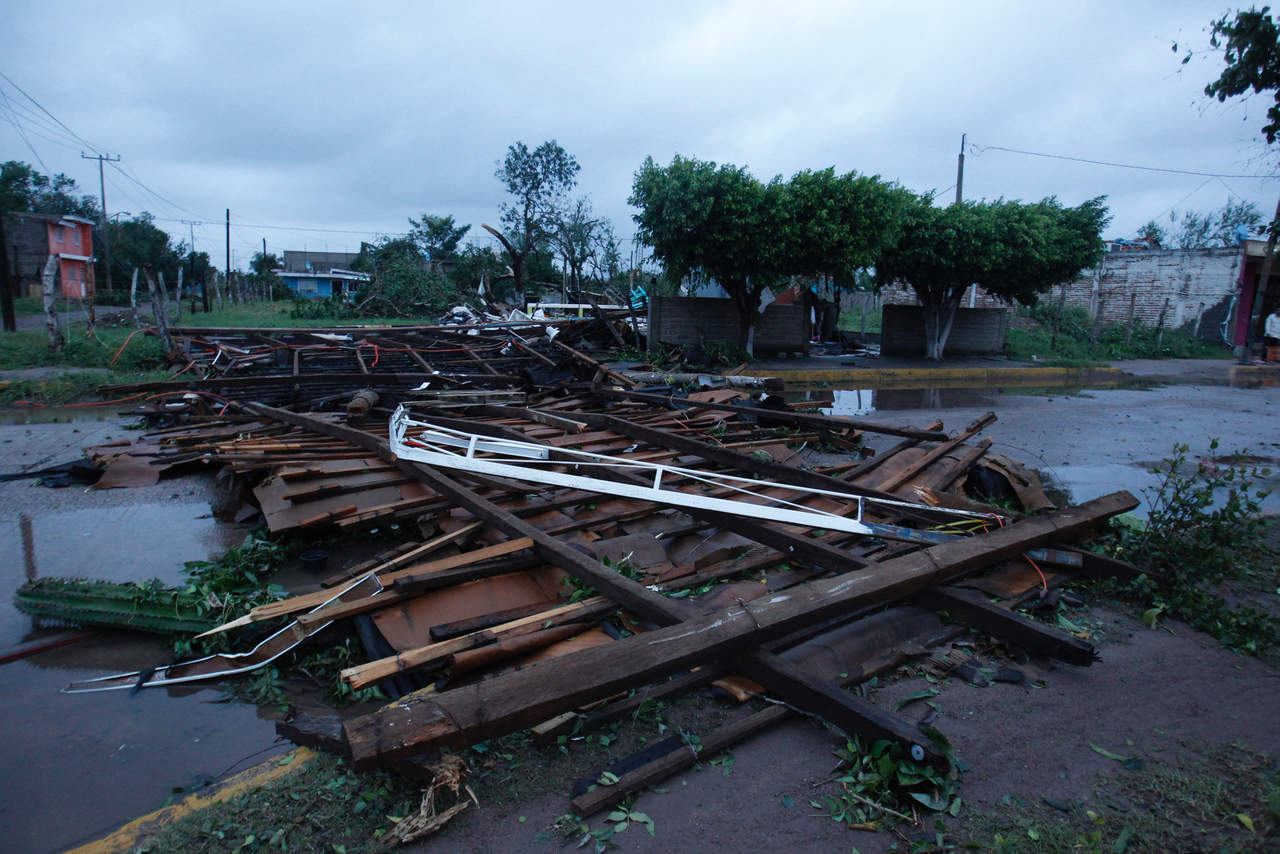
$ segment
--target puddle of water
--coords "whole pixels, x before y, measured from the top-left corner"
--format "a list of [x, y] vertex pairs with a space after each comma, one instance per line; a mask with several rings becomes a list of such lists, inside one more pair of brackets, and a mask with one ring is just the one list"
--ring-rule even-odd
[[863, 416], [878, 411], [935, 410], [954, 408], [991, 408], [999, 405], [1000, 399], [1006, 395], [1070, 397], [1085, 396], [1088, 390], [1121, 388], [1145, 390], [1158, 387], [1160, 383], [1142, 379], [1120, 382], [1104, 382], [1089, 384], [1070, 383], [1059, 385], [1045, 385], [1042, 379], [1037, 379], [1034, 385], [1004, 384], [997, 386], [955, 384], [926, 388], [817, 388], [789, 384], [783, 395], [788, 402], [813, 401], [829, 404], [821, 409], [824, 414], [849, 417]]
[[[1131, 464], [1111, 463], [1090, 465], [1058, 465], [1040, 472], [1049, 487], [1063, 490], [1070, 496], [1073, 503], [1078, 504], [1121, 489], [1127, 490], [1140, 500], [1140, 506], [1131, 513], [1145, 520], [1149, 510], [1148, 496], [1144, 492], [1158, 488], [1163, 476], [1150, 472], [1153, 463], [1137, 463]], [[1270, 475], [1259, 478], [1253, 489], [1268, 489], [1271, 493], [1260, 503], [1263, 515], [1280, 513], [1280, 468], [1272, 466]]]
[[[259, 717], [256, 707], [235, 703], [216, 703], [221, 693], [209, 688], [174, 697], [160, 690], [72, 695], [58, 693], [69, 680], [100, 675], [101, 671], [39, 667], [34, 663], [54, 659], [63, 649], [0, 667], [0, 720], [5, 721], [6, 747], [0, 754], [0, 822], [7, 851], [54, 852], [101, 837], [122, 823], [157, 808], [180, 791], [219, 776], [232, 765], [237, 771], [292, 747], [286, 743], [275, 743], [274, 724]], [[64, 650], [70, 656], [77, 646]]]
[[17, 611], [11, 604], [14, 592], [25, 582], [39, 577], [82, 577], [111, 581], [133, 581], [157, 578], [167, 583], [181, 582], [184, 561], [213, 558], [244, 539], [249, 527], [220, 523], [212, 518], [207, 504], [175, 503], [108, 507], [54, 512], [0, 521], [0, 550], [19, 559], [9, 560], [0, 571], [0, 650], [22, 642], [33, 634], [32, 618]]
[[0, 408], [0, 425], [14, 425], [83, 422], [104, 422], [128, 418], [126, 411], [117, 406], [86, 407], [48, 406], [46, 407], [10, 407]]

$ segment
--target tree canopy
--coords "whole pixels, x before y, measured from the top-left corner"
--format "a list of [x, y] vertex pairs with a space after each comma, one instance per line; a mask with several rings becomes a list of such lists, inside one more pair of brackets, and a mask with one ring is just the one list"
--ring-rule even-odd
[[59, 173], [50, 178], [24, 162], [11, 160], [0, 164], [0, 211], [25, 211], [39, 213], [76, 215], [97, 220], [99, 216], [99, 207], [96, 198], [90, 195], [79, 195], [77, 183], [65, 174]]
[[494, 173], [513, 199], [502, 207], [503, 232], [494, 232], [509, 255], [517, 301], [523, 302], [527, 275], [526, 266], [530, 256], [546, 246], [550, 234], [554, 233], [554, 220], [563, 200], [575, 185], [580, 167], [577, 161], [554, 140], [548, 140], [532, 151], [521, 141], [509, 146], [506, 156]]
[[[1233, 17], [1225, 15], [1210, 24], [1210, 46], [1222, 50], [1225, 67], [1218, 78], [1205, 86], [1205, 94], [1220, 101], [1250, 93], [1272, 93], [1272, 103], [1266, 111], [1266, 122], [1262, 129], [1268, 144], [1274, 144], [1280, 131], [1280, 32], [1271, 16], [1269, 6], [1259, 10], [1237, 11]], [[1184, 64], [1191, 59], [1189, 55], [1183, 59]]]
[[640, 236], [672, 277], [679, 278], [697, 270], [716, 279], [731, 297], [740, 318], [740, 344], [745, 344], [764, 288], [783, 276], [822, 273], [852, 275], [855, 268], [868, 265], [893, 241], [900, 226], [899, 214], [911, 197], [906, 191], [873, 175], [837, 174], [833, 168], [801, 171], [785, 182], [779, 175], [766, 184], [753, 177], [745, 168], [676, 156], [667, 167], [659, 166], [649, 157], [635, 176], [630, 202], [641, 210], [634, 216]]
[[1263, 225], [1263, 216], [1254, 203], [1247, 201], [1232, 202], [1229, 198], [1220, 210], [1201, 213], [1187, 210], [1183, 215], [1173, 239], [1174, 244], [1181, 249], [1195, 249], [1215, 247], [1228, 247], [1237, 245], [1236, 232], [1241, 226], [1250, 231], [1260, 230]]
[[[111, 249], [112, 276], [116, 283], [128, 282], [133, 270], [150, 263], [157, 272], [163, 274], [170, 285], [176, 281], [178, 267], [186, 265], [188, 249], [184, 241], [173, 243], [169, 234], [154, 224], [154, 217], [145, 211], [132, 218], [107, 223]], [[105, 264], [105, 258], [99, 257], [99, 265]], [[100, 276], [99, 281], [105, 281], [105, 277]], [[197, 280], [202, 281], [203, 277], [198, 275]]]
[[876, 263], [877, 283], [882, 285], [899, 282], [912, 286], [924, 310], [926, 358], [941, 359], [956, 308], [967, 287], [975, 284], [1008, 303], [1034, 304], [1041, 293], [1078, 275], [1080, 271], [1097, 263], [1104, 246], [1100, 234], [1109, 219], [1102, 196], [1075, 207], [1064, 207], [1053, 197], [1031, 204], [1000, 200], [992, 202], [963, 202], [939, 209], [927, 194], [908, 207], [903, 216], [904, 226], [896, 244], [881, 254]]
[[452, 215], [432, 215], [424, 213], [420, 219], [409, 218], [410, 228], [409, 236], [430, 261], [440, 261], [450, 258], [455, 254], [458, 244], [470, 228], [470, 224], [457, 225]]

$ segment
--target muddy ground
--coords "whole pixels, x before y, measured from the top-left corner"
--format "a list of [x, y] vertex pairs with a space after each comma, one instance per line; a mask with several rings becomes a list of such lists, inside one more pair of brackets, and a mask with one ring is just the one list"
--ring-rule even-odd
[[[937, 725], [969, 767], [960, 794], [980, 811], [995, 808], [1004, 796], [1090, 801], [1101, 778], [1116, 771], [1116, 762], [1092, 750], [1091, 743], [1125, 755], [1189, 755], [1215, 743], [1238, 742], [1272, 755], [1280, 753], [1280, 672], [1175, 623], [1154, 630], [1105, 605], [1072, 617], [1097, 634], [1103, 660], [1091, 668], [1023, 664], [1026, 682], [977, 688], [954, 682], [939, 696]], [[15, 851], [54, 851], [96, 837], [186, 788], [275, 746], [271, 723], [250, 706], [214, 703], [217, 691], [67, 696], [56, 692], [68, 680], [167, 661], [161, 646], [134, 641], [87, 642], [0, 666], [0, 721], [9, 737], [0, 753], [0, 826]], [[1226, 451], [1248, 446], [1265, 458], [1280, 457], [1280, 389], [1239, 390], [1218, 383], [1225, 363], [1157, 363], [1163, 372], [1179, 371], [1187, 382], [1140, 389], [1013, 391], [986, 389], [952, 407], [939, 395], [922, 395], [914, 408], [881, 407], [860, 417], [895, 423], [922, 423], [940, 416], [953, 431], [990, 409], [1001, 419], [986, 430], [997, 450], [1042, 469], [1078, 501], [1120, 488], [1135, 490], [1151, 482], [1144, 470], [1182, 441], [1201, 454], [1216, 435]], [[181, 561], [209, 557], [244, 536], [207, 519], [211, 478], [197, 474], [140, 490], [51, 490], [22, 481], [0, 484], [0, 544], [12, 558], [0, 565], [0, 646], [43, 638], [6, 604], [11, 593], [30, 573], [97, 575], [107, 566], [122, 577], [172, 577]], [[680, 775], [636, 801], [656, 822], [652, 839], [637, 827], [616, 838], [624, 851], [727, 850], [880, 851], [896, 839], [847, 830], [808, 807], [810, 797], [832, 773], [839, 738], [812, 722], [798, 719], [734, 748], [730, 774], [720, 765]], [[522, 768], [547, 793], [470, 812], [416, 851], [545, 851], [560, 847], [534, 839], [569, 806], [555, 771], [560, 761]], [[80, 446], [127, 434], [117, 421], [0, 425], [0, 470], [9, 471], [69, 460]], [[917, 678], [902, 678], [872, 695], [888, 708], [923, 685]], [[155, 508], [169, 514], [159, 544], [138, 548]], [[23, 555], [22, 514], [36, 536], [34, 569]], [[901, 712], [913, 720], [927, 711], [917, 703]], [[72, 553], [82, 572], [58, 563]]]

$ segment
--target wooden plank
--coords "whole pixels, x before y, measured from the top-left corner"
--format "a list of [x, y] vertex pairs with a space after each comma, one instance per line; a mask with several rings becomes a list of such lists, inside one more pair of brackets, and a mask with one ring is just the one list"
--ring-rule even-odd
[[881, 563], [866, 570], [812, 582], [750, 602], [610, 644], [560, 657], [550, 666], [541, 662], [434, 696], [414, 693], [370, 714], [347, 721], [344, 731], [356, 767], [363, 769], [438, 746], [471, 743], [531, 725], [584, 704], [688, 668], [732, 655], [858, 607], [891, 601], [1018, 554], [1046, 542], [1071, 537], [1109, 517], [1135, 508], [1138, 502], [1128, 492], [1120, 492], [1051, 514], [1025, 520], [988, 534], [944, 544]]
[[954, 437], [940, 444], [885, 483], [880, 484], [880, 489], [886, 492], [892, 492], [913, 478], [936, 460], [952, 450], [996, 420], [996, 415], [992, 412], [988, 412], [973, 422]]
[[833, 416], [826, 416], [748, 407], [732, 404], [685, 400], [672, 396], [601, 388], [596, 390], [596, 394], [605, 398], [631, 400], [670, 407], [685, 406], [692, 408], [734, 413], [740, 416], [760, 418], [829, 431], [857, 430], [923, 440], [947, 440], [946, 434], [936, 431], [919, 430], [914, 428], [884, 425]]
[[588, 816], [618, 802], [630, 794], [641, 790], [726, 749], [752, 735], [785, 720], [791, 711], [784, 706], [773, 706], [721, 727], [704, 737], [700, 742], [701, 749], [697, 752], [683, 745], [655, 760], [622, 776], [611, 786], [600, 786], [573, 799], [572, 808], [577, 815]]

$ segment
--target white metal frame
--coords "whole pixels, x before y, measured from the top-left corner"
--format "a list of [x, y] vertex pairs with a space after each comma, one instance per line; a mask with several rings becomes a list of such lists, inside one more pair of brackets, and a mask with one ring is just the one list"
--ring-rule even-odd
[[[556, 449], [558, 455], [573, 458], [552, 460], [549, 447], [534, 443], [480, 435], [414, 420], [402, 404], [390, 418], [390, 446], [397, 457], [434, 466], [671, 505], [870, 536], [879, 533], [862, 520], [866, 503], [947, 513], [965, 517], [990, 518], [987, 514], [939, 508], [897, 500], [871, 498], [840, 492], [772, 482], [664, 464], [569, 449]], [[663, 480], [670, 473], [710, 488], [727, 489], [766, 503], [727, 499], [687, 492], [664, 485]], [[799, 499], [820, 496], [857, 501], [857, 513], [853, 518], [804, 506]], [[651, 478], [651, 484], [643, 485], [600, 479], [576, 473], [585, 467], [642, 473]], [[768, 488], [783, 488], [801, 495], [797, 500], [785, 500], [759, 491]], [[571, 465], [573, 473], [554, 471], [546, 467]]]

